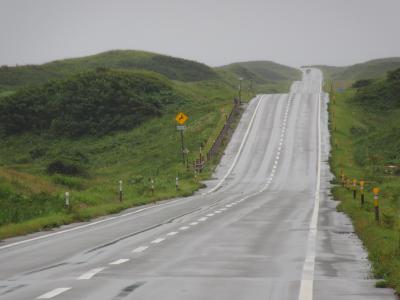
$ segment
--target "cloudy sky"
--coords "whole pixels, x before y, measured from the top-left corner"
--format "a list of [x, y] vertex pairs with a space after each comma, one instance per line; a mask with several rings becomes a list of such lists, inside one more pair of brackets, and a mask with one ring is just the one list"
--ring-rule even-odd
[[313, 64], [347, 65], [375, 58], [394, 56], [400, 56], [400, 0], [195, 0], [0, 0], [0, 65], [9, 65], [47, 62], [56, 59], [88, 55], [112, 49], [135, 49], [152, 51], [195, 60], [215, 66], [237, 61], [256, 60], [270, 60], [293, 66]]

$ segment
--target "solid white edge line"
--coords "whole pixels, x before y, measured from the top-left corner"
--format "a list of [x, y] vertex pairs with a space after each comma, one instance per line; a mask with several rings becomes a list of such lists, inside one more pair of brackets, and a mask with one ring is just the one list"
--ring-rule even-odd
[[97, 274], [104, 270], [106, 268], [97, 268], [93, 269], [83, 274], [76, 279], [80, 280], [86, 280], [90, 279]]
[[319, 94], [318, 101], [318, 119], [317, 123], [318, 137], [318, 146], [317, 179], [315, 195], [314, 202], [314, 207], [311, 221], [310, 225], [307, 245], [307, 249], [305, 261], [303, 266], [302, 277], [300, 285], [299, 296], [299, 300], [313, 300], [313, 286], [315, 266], [316, 246], [317, 229], [318, 221], [319, 206], [320, 196], [319, 198], [320, 190], [321, 159], [321, 119], [321, 103], [322, 83], [322, 79], [321, 81]]
[[121, 218], [142, 212], [150, 209], [157, 208], [173, 204], [174, 203], [179, 201], [181, 199], [177, 199], [155, 206], [151, 206], [142, 208], [131, 212], [116, 216], [109, 217], [105, 219], [78, 226], [69, 229], [63, 230], [33, 238], [24, 240], [6, 245], [2, 246], [0, 246], [0, 250], [6, 249], [12, 247], [27, 243], [55, 236], [74, 231], [82, 229], [96, 225], [102, 223]]
[[71, 287], [64, 287], [60, 288], [57, 288], [38, 297], [35, 299], [50, 299], [63, 293], [71, 289]]
[[235, 166], [246, 142], [251, 129], [255, 118], [261, 103], [264, 96], [265, 95], [261, 95], [256, 107], [253, 113], [252, 117], [250, 121], [244, 137], [243, 138], [241, 144], [232, 164], [224, 176], [216, 186], [207, 192], [203, 193], [202, 194], [202, 195], [206, 195], [213, 192], [219, 188], [230, 174]]

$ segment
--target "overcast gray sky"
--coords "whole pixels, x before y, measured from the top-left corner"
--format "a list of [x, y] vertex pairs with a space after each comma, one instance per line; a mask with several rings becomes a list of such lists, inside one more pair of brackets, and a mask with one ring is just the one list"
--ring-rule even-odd
[[6, 64], [10, 65], [47, 62], [55, 59], [88, 55], [112, 49], [130, 49], [147, 50], [195, 60], [215, 66], [237, 61], [254, 60], [271, 60], [288, 65], [319, 64], [344, 65], [381, 57], [400, 56], [400, 0], [229, 0], [25, 0], [0, 0], [0, 65]]

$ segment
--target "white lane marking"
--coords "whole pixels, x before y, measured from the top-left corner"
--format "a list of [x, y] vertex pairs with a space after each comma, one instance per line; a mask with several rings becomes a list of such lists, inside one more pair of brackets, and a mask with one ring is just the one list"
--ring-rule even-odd
[[131, 252], [133, 253], [140, 253], [144, 251], [149, 247], [147, 246], [141, 246], [137, 248], [136, 248]]
[[226, 211], [228, 209], [224, 208], [219, 209], [222, 211]]
[[230, 204], [226, 204], [228, 205], [225, 205], [225, 207], [229, 208], [233, 205]]
[[157, 244], [165, 240], [165, 238], [158, 238], [154, 240], [150, 243], [154, 244]]
[[223, 211], [218, 210], [213, 213], [218, 214], [222, 212]]
[[80, 280], [86, 280], [90, 279], [97, 274], [104, 270], [106, 268], [97, 268], [93, 269], [83, 274], [76, 279]]
[[110, 265], [117, 265], [122, 264], [129, 261], [131, 259], [118, 259], [118, 260], [111, 262]]
[[167, 233], [167, 236], [173, 236], [179, 233], [177, 232], [173, 231], [175, 232], [171, 232]]
[[254, 111], [245, 134], [243, 138], [240, 146], [232, 164], [224, 176], [218, 184], [213, 188], [207, 192], [206, 192], [201, 195], [206, 195], [212, 192], [213, 192], [219, 188], [230, 174], [235, 166], [238, 160], [244, 146], [245, 142], [246, 142], [254, 121], [256, 114], [258, 111], [264, 95], [261, 95], [258, 103]]
[[212, 213], [206, 215], [209, 217], [214, 216], [214, 214]]
[[201, 217], [203, 218], [199, 218], [198, 221], [203, 222], [207, 220], [209, 218], [205, 217]]
[[180, 230], [186, 230], [190, 228], [187, 226], [183, 226], [178, 229]]
[[36, 298], [37, 299], [50, 299], [63, 293], [71, 289], [71, 287], [65, 287], [61, 288], [57, 288]]
[[188, 225], [194, 226], [199, 224], [198, 223], [198, 222], [193, 222]]
[[319, 91], [318, 104], [318, 117], [317, 126], [318, 134], [317, 177], [316, 189], [315, 194], [314, 201], [314, 205], [312, 217], [309, 229], [309, 233], [308, 237], [306, 257], [304, 262], [300, 287], [299, 296], [299, 300], [313, 300], [313, 286], [315, 265], [316, 247], [316, 243], [318, 220], [319, 207], [320, 195], [320, 186], [321, 164], [321, 126], [320, 122], [321, 104], [322, 82], [321, 82]]

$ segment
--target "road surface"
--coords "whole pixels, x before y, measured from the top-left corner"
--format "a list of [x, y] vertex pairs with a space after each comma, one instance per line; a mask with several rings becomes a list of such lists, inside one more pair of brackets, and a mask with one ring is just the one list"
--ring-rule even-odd
[[49, 232], [11, 239], [0, 243], [0, 299], [143, 299], [184, 300], [263, 299], [327, 300], [334, 299], [396, 299], [390, 289], [376, 289], [369, 273], [369, 265], [360, 242], [354, 234], [349, 219], [335, 210], [335, 203], [329, 196], [330, 171], [326, 162], [329, 154], [329, 134], [327, 128], [326, 95], [321, 92], [322, 74], [314, 69], [309, 73], [304, 72], [302, 81], [293, 83], [290, 94], [259, 95], [249, 103], [238, 127], [215, 174], [215, 179], [207, 182], [208, 187], [192, 197], [173, 200], [129, 210], [120, 214], [95, 220], [89, 223], [71, 225]]

